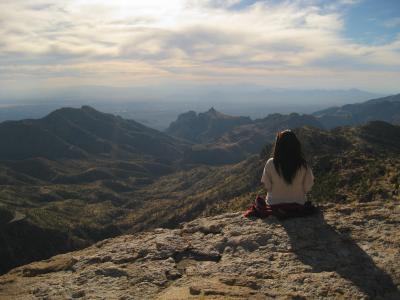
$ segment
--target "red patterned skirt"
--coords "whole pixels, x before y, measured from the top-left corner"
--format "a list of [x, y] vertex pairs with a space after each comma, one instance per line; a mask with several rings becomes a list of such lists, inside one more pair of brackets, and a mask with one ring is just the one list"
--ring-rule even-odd
[[258, 195], [257, 196], [254, 203], [244, 214], [244, 217], [265, 218], [269, 216], [274, 216], [279, 219], [283, 219], [293, 217], [301, 217], [310, 215], [316, 212], [317, 208], [308, 201], [303, 205], [296, 203], [286, 203], [282, 204], [270, 205], [266, 204], [265, 198]]

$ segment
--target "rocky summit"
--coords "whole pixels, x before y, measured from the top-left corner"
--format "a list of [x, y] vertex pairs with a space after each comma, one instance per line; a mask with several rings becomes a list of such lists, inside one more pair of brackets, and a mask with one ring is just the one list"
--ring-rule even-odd
[[99, 242], [86, 249], [56, 256], [47, 260], [33, 263], [14, 269], [0, 277], [0, 299], [205, 299], [400, 299], [400, 236], [398, 232], [400, 220], [400, 208], [396, 202], [373, 201], [368, 203], [328, 204], [320, 207], [320, 212], [309, 217], [279, 220], [274, 217], [263, 219], [246, 219], [239, 213], [228, 213], [184, 223], [177, 229], [157, 229], [132, 235], [125, 235]]

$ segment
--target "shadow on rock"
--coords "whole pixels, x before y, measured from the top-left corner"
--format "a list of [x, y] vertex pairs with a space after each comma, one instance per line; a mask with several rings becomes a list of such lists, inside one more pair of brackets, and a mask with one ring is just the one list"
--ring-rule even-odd
[[369, 297], [373, 299], [379, 298], [386, 299], [400, 299], [400, 293], [390, 276], [377, 266], [368, 254], [362, 249], [347, 235], [338, 233], [333, 227], [326, 223], [322, 212], [310, 217], [289, 219], [281, 222], [288, 235], [294, 252], [300, 261], [307, 265], [311, 266], [314, 272], [335, 272], [345, 279], [350, 281], [355, 285]]

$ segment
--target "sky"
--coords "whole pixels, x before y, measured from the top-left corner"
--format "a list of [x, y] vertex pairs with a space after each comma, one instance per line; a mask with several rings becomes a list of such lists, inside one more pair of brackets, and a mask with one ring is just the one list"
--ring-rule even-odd
[[336, 89], [358, 88], [372, 92], [395, 93], [400, 92], [400, 0], [394, 0], [296, 0], [292, 1], [218, 0], [130, 0], [72, 0], [68, 1], [48, 0], [1, 0], [0, 5], [0, 92], [17, 93], [23, 91], [28, 92], [43, 88], [65, 88], [85, 85], [108, 86], [137, 86], [154, 88], [158, 85], [178, 86], [182, 84], [194, 85], [211, 84], [254, 84], [273, 88]]

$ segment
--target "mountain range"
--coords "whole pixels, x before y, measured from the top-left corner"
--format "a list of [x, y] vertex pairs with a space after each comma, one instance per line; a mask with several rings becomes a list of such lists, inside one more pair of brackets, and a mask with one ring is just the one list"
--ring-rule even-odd
[[227, 133], [231, 135], [222, 139], [229, 142], [237, 140], [237, 136], [241, 136], [241, 131], [251, 134], [261, 131], [268, 131], [261, 137], [268, 140], [273, 139], [275, 132], [285, 128], [295, 128], [307, 125], [319, 128], [330, 129], [340, 126], [365, 124], [370, 121], [380, 120], [395, 124], [400, 124], [400, 93], [382, 98], [378, 98], [359, 103], [349, 104], [338, 107], [332, 107], [309, 114], [299, 114], [295, 113], [287, 114], [270, 114], [264, 118], [252, 120], [246, 117], [238, 117], [228, 116], [217, 111], [213, 108], [206, 112], [197, 114], [193, 111], [187, 112], [178, 116], [177, 120], [171, 123], [165, 132], [173, 136], [199, 143], [205, 143], [214, 142]]
[[307, 126], [323, 129], [330, 129], [340, 126], [362, 125], [370, 121], [379, 120], [395, 124], [400, 124], [400, 94], [371, 100], [365, 102], [330, 108], [310, 114], [301, 114], [293, 113], [285, 115], [281, 114], [271, 114], [264, 118], [252, 120], [244, 117], [229, 117], [212, 109], [206, 112], [198, 114], [192, 111], [180, 115], [165, 132], [175, 137], [196, 143], [184, 152], [184, 161], [189, 162], [218, 165], [238, 162], [253, 154], [258, 153], [260, 148], [267, 142], [272, 142], [275, 138], [276, 132], [286, 129]]
[[146, 184], [158, 177], [175, 171], [186, 147], [185, 143], [158, 131], [147, 127], [134, 121], [99, 112], [90, 107], [85, 106], [79, 109], [65, 108], [54, 111], [44, 118], [35, 120], [9, 121], [0, 124], [0, 137], [2, 144], [0, 151], [0, 183], [2, 187], [0, 193], [0, 233], [0, 256], [4, 258], [0, 264], [1, 271], [18, 263], [28, 262], [34, 259], [42, 258], [61, 251], [65, 251], [86, 245], [91, 241], [121, 232], [111, 224], [116, 214], [114, 208], [131, 199], [123, 193]]
[[[318, 179], [309, 197], [315, 202], [342, 203], [380, 201], [399, 198], [400, 170], [400, 126], [376, 120], [363, 125], [326, 130], [319, 116], [292, 114], [287, 115], [273, 114], [261, 119], [231, 117], [213, 110], [200, 114], [190, 113], [180, 118], [164, 133], [149, 128], [137, 122], [97, 111], [85, 105], [79, 109], [66, 108], [58, 110], [41, 119], [4, 122], [0, 124], [0, 137], [5, 145], [0, 151], [0, 257], [0, 271], [5, 272], [15, 266], [87, 246], [99, 240], [125, 233], [132, 233], [158, 227], [174, 227], [198, 217], [245, 209], [257, 193], [263, 192], [259, 181], [265, 159], [271, 154], [271, 144], [278, 129], [294, 128], [304, 146], [304, 151]], [[187, 130], [192, 124], [201, 124], [193, 129]], [[196, 131], [198, 135], [190, 135], [191, 130]]]
[[356, 125], [365, 123], [369, 121], [378, 120], [389, 122], [389, 123], [400, 124], [400, 94], [374, 99], [362, 103], [348, 104], [343, 106], [330, 108], [315, 112], [313, 114], [323, 125], [326, 129], [347, 125]]
[[4, 144], [0, 150], [0, 160], [18, 160], [39, 157], [50, 159], [85, 159], [91, 156], [116, 159], [121, 158], [125, 159], [150, 156], [172, 161], [180, 157], [182, 145], [171, 137], [149, 128], [132, 120], [126, 120], [110, 114], [101, 113], [88, 106], [84, 106], [80, 109], [65, 108], [54, 111], [42, 119], [34, 120], [8, 121], [0, 124], [0, 137]]
[[265, 118], [255, 120], [250, 123], [236, 126], [232, 129], [219, 136], [209, 143], [196, 144], [184, 152], [184, 160], [188, 162], [193, 162], [205, 164], [213, 164], [217, 165], [238, 162], [244, 159], [250, 155], [259, 153], [261, 148], [267, 143], [271, 143], [275, 138], [278, 131], [290, 128], [295, 128], [305, 126], [310, 126], [316, 128], [322, 128], [322, 126], [313, 116], [307, 115], [300, 115], [296, 113], [292, 113], [288, 115], [276, 114], [269, 115]]
[[252, 123], [251, 119], [248, 117], [235, 117], [220, 113], [213, 108], [210, 109], [210, 110], [204, 113], [195, 114], [197, 112], [192, 111], [179, 115], [176, 121], [172, 122], [165, 132], [170, 135], [175, 136], [197, 143], [201, 143], [210, 142], [227, 132], [231, 131], [234, 127]]
[[185, 83], [178, 86], [168, 84], [163, 86], [158, 84], [153, 88], [136, 86], [124, 87], [90, 86], [80, 86], [65, 88], [38, 88], [34, 91], [30, 90], [17, 95], [15, 91], [7, 91], [7, 87], [3, 88], [0, 94], [0, 121], [34, 118], [40, 118], [61, 107], [74, 107], [78, 108], [83, 105], [89, 105], [101, 111], [119, 115], [126, 119], [133, 119], [150, 127], [160, 130], [165, 130], [176, 118], [180, 114], [190, 110], [199, 112], [208, 110], [212, 106], [227, 114], [236, 116], [245, 115], [254, 119], [262, 118], [271, 113], [279, 113], [286, 114], [294, 111], [300, 113], [308, 113], [328, 107], [342, 105], [379, 97], [384, 95], [353, 89], [344, 90], [269, 89], [262, 86], [241, 84], [218, 84], [189, 86]]

